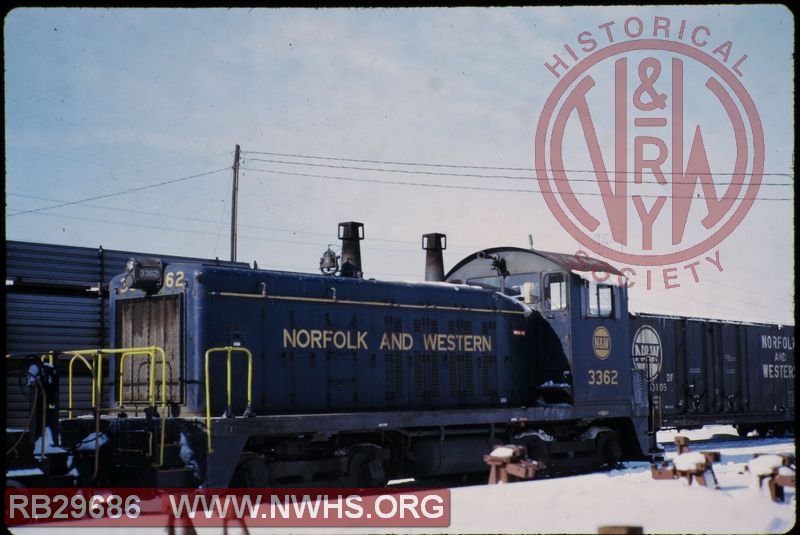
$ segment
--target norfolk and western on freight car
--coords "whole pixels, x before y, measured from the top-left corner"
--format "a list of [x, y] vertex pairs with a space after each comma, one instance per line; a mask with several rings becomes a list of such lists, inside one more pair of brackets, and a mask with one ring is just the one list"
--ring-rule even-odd
[[[227, 486], [314, 485], [334, 481], [339, 485], [378, 486], [393, 477], [435, 477], [486, 470], [482, 458], [497, 443], [519, 443], [554, 470], [575, 470], [611, 464], [622, 458], [640, 458], [654, 450], [657, 426], [686, 426], [721, 422], [783, 433], [794, 418], [794, 340], [792, 327], [758, 326], [628, 314], [625, 278], [611, 266], [595, 260], [513, 247], [492, 248], [469, 255], [444, 275], [442, 253], [447, 239], [441, 234], [425, 234], [426, 283], [386, 282], [363, 278], [359, 242], [363, 237], [363, 224], [340, 223], [341, 259], [329, 248], [320, 261], [320, 276], [200, 262], [163, 262], [154, 258], [135, 258], [111, 284], [111, 336], [115, 348], [93, 357], [108, 364], [113, 409], [94, 407], [93, 418], [65, 418], [51, 431], [62, 451], [70, 453], [70, 472], [78, 485]], [[49, 373], [46, 361], [32, 368], [33, 376]], [[757, 343], [768, 344], [770, 352], [758, 351]]]

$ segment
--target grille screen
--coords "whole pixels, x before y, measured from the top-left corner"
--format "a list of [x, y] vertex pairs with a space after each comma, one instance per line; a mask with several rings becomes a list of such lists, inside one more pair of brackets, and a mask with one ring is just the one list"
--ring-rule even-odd
[[[167, 383], [167, 401], [182, 403], [183, 399], [180, 383], [182, 365], [180, 339], [180, 318], [179, 295], [139, 299], [121, 300], [116, 302], [116, 320], [115, 347], [120, 348], [159, 346], [165, 350]], [[145, 355], [131, 355], [124, 361], [124, 386], [123, 399], [125, 403], [135, 402], [140, 403], [148, 401], [149, 357]], [[162, 365], [157, 355], [155, 369], [156, 391], [156, 399], [160, 401]]]

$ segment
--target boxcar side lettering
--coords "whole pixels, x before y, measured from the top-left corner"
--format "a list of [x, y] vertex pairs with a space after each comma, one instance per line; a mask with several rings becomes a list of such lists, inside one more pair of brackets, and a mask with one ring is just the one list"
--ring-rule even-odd
[[777, 379], [794, 379], [794, 365], [789, 365], [762, 364], [764, 378]]

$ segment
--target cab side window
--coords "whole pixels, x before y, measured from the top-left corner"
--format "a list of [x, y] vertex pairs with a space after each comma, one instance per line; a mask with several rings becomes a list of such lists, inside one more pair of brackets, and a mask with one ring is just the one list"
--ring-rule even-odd
[[505, 294], [520, 300], [529, 305], [537, 305], [540, 301], [540, 273], [530, 273], [511, 275], [506, 277], [504, 286]]
[[614, 303], [613, 286], [609, 285], [598, 284], [594, 282], [588, 282], [587, 287], [587, 316], [596, 317], [614, 317]]
[[563, 273], [549, 273], [544, 276], [543, 281], [543, 288], [544, 308], [548, 310], [563, 310], [567, 308], [566, 291], [566, 281]]

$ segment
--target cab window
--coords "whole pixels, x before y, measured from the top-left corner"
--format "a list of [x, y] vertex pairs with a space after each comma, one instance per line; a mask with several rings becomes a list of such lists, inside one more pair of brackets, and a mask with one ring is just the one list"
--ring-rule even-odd
[[613, 286], [609, 285], [599, 284], [591, 281], [587, 283], [587, 316], [596, 317], [612, 317], [614, 314], [614, 309]]
[[538, 304], [540, 301], [540, 277], [539, 273], [529, 273], [525, 274], [507, 276], [505, 280], [505, 293], [510, 296], [521, 300], [527, 304]]
[[543, 283], [543, 288], [544, 308], [550, 310], [563, 310], [567, 308], [566, 295], [566, 281], [563, 273], [549, 273], [544, 276]]

